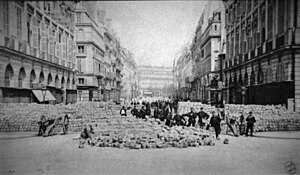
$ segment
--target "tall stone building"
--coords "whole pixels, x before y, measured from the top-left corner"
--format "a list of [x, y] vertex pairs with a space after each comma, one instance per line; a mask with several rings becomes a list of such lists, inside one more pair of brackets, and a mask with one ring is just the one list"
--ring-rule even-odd
[[191, 48], [191, 55], [193, 62], [193, 72], [190, 84], [190, 88], [192, 100], [214, 103], [218, 102], [219, 98], [217, 90], [217, 83], [220, 79], [219, 73], [220, 69], [219, 54], [222, 48], [221, 33], [225, 30], [224, 25], [225, 20], [223, 19], [225, 15], [225, 9], [223, 3], [220, 1], [212, 1], [208, 2], [199, 20], [198, 25], [195, 32], [195, 36], [192, 43]]
[[141, 96], [149, 96], [154, 97], [163, 96], [167, 97], [172, 96], [172, 91], [166, 91], [166, 89], [170, 89], [172, 86], [173, 82], [172, 67], [165, 67], [145, 66], [138, 66], [139, 91]]
[[300, 40], [300, 5], [299, 1], [295, 0], [281, 1], [283, 0], [248, 0], [246, 1], [224, 1], [226, 9], [226, 46], [227, 50], [224, 64], [225, 68], [225, 72], [223, 79], [227, 88], [224, 96], [228, 103], [263, 104], [283, 104], [293, 109], [300, 110], [300, 88], [299, 84], [300, 80], [300, 52], [299, 48]]
[[0, 4], [0, 94], [0, 102], [9, 103], [19, 103], [42, 102], [46, 101], [51, 103], [72, 102], [76, 102], [75, 71], [74, 44], [74, 13], [75, 1], [1, 1]]
[[87, 2], [81, 1], [76, 8], [76, 35], [77, 51], [76, 56], [78, 64], [78, 83], [77, 81], [78, 97], [78, 101], [110, 101], [119, 102], [121, 93], [122, 71], [123, 67], [122, 58], [122, 49], [119, 40], [111, 27], [111, 20], [105, 18], [105, 11], [98, 9], [97, 2]]
[[[75, 36], [77, 51], [76, 49], [77, 68], [78, 72], [77, 79], [78, 101], [92, 101], [96, 100], [99, 101], [103, 100], [103, 88], [104, 80], [106, 76], [105, 56], [105, 49], [104, 36], [105, 30], [102, 24], [97, 21], [96, 20], [95, 12], [97, 9], [94, 2], [80, 2], [76, 7], [76, 32]], [[92, 4], [95, 7], [91, 7]]]

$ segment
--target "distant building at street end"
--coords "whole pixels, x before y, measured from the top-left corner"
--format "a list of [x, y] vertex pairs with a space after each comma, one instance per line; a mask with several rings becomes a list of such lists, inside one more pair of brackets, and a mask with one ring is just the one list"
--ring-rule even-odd
[[172, 67], [162, 67], [148, 66], [142, 65], [144, 66], [138, 66], [138, 85], [140, 96], [147, 96], [154, 97], [163, 96], [167, 97], [172, 96], [173, 88], [173, 82]]
[[75, 73], [76, 62], [74, 56], [74, 13], [75, 1], [1, 1], [0, 4], [0, 102], [5, 103], [29, 103], [33, 102], [42, 103], [72, 103], [76, 101], [76, 88], [75, 84], [76, 80]]

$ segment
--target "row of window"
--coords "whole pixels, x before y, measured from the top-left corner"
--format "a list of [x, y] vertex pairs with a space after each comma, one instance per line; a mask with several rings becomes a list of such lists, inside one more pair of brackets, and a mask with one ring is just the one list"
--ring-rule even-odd
[[[34, 56], [38, 56], [42, 59], [47, 59], [45, 60], [51, 61], [57, 64], [62, 63], [59, 59], [64, 59], [70, 62], [74, 62], [73, 37], [74, 36], [70, 35], [61, 28], [57, 27], [57, 25], [53, 23], [51, 24], [50, 20], [45, 17], [41, 14], [28, 4], [27, 5], [26, 14], [24, 11], [24, 4], [20, 6], [20, 3], [15, 3], [16, 23], [16, 33], [18, 41], [24, 41], [26, 37], [29, 44], [32, 48], [29, 53]], [[9, 11], [9, 2], [2, 2], [3, 8], [3, 16], [3, 21], [4, 35], [9, 37], [9, 30], [14, 30], [9, 28], [11, 22], [14, 21], [9, 20], [9, 16], [12, 12]], [[25, 49], [24, 53], [28, 49], [20, 44], [19, 49], [20, 51]], [[25, 17], [26, 21], [23, 21], [23, 15], [27, 15]], [[61, 64], [69, 67], [75, 67], [73, 66], [68, 66], [68, 64]]]
[[[284, 32], [285, 6], [285, 1], [278, 1], [278, 13], [275, 19], [275, 6], [273, 1], [268, 2], [268, 7], [266, 13], [266, 6], [265, 2], [261, 4], [261, 6], [254, 11], [252, 15], [252, 21], [249, 15], [246, 20], [237, 25], [235, 29], [231, 32], [227, 34], [227, 54], [229, 58], [233, 58], [236, 54], [237, 55], [241, 53], [246, 53], [251, 50], [252, 50], [256, 47], [261, 46], [267, 39], [271, 39], [273, 37], [273, 33], [276, 29], [274, 28], [275, 20], [277, 20], [277, 33], [280, 34]], [[267, 23], [265, 22], [267, 18]]]

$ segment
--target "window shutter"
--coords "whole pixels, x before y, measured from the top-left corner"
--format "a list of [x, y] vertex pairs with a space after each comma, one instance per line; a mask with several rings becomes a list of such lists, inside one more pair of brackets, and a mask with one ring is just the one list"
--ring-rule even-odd
[[34, 16], [33, 18], [33, 22], [32, 33], [32, 47], [36, 49], [38, 49], [38, 31], [37, 20]]
[[50, 55], [54, 55], [55, 54], [54, 51], [55, 53], [54, 48], [54, 37], [52, 36], [50, 36], [49, 41], [49, 53]]
[[[24, 11], [23, 9], [22, 11], [21, 21], [22, 31], [22, 41], [27, 41], [28, 28], [27, 27], [27, 21], [26, 17], [27, 15]], [[1, 22], [0, 20], [0, 23], [1, 24], [4, 24], [2, 23]], [[1, 10], [0, 10], [1, 12], [3, 11]]]
[[80, 66], [81, 72], [85, 72], [85, 67], [86, 63], [85, 65], [85, 60], [81, 59], [81, 68]]
[[66, 51], [65, 58], [67, 60], [69, 60], [68, 54], [69, 52], [69, 43], [68, 36], [66, 36], [65, 41], [66, 45], [65, 46]]
[[70, 37], [69, 39], [69, 43], [68, 48], [69, 46], [68, 53], [68, 58], [69, 56], [68, 60], [71, 62], [72, 61], [73, 47], [73, 43]]
[[61, 43], [62, 51], [62, 59], [64, 59], [65, 61], [66, 57], [66, 37], [64, 34], [62, 37], [62, 45]]
[[47, 52], [47, 40], [46, 27], [44, 22], [41, 22], [41, 36], [40, 51], [43, 52]]
[[60, 43], [58, 42], [56, 42], [56, 46], [54, 47], [56, 47], [55, 52], [56, 50], [56, 55], [55, 56], [60, 59], [61, 55], [60, 57]]
[[[9, 32], [9, 37], [13, 36], [17, 37], [17, 15], [16, 10], [17, 12], [16, 8], [12, 2], [8, 2], [8, 7], [9, 11], [8, 15], [9, 17], [8, 16], [9, 22], [9, 29], [8, 34]], [[1, 18], [3, 13], [1, 10]]]

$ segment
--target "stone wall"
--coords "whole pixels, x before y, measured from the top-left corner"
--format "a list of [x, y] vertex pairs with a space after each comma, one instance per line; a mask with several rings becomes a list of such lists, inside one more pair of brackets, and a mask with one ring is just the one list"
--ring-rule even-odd
[[[66, 105], [45, 105], [29, 103], [7, 104], [0, 104], [0, 131], [4, 132], [27, 131], [31, 131], [38, 132], [38, 125], [37, 123], [40, 119], [41, 115], [44, 115], [48, 118], [53, 117], [62, 117], [67, 114], [72, 118], [70, 118], [69, 131], [81, 131], [86, 124], [90, 124], [95, 123], [96, 128], [98, 122], [100, 128], [101, 121], [102, 119], [106, 119], [111, 117], [111, 115], [118, 115], [120, 107], [115, 105], [111, 103], [91, 102], [87, 103], [81, 103]], [[57, 127], [56, 130], [61, 130], [62, 132], [62, 127]], [[112, 110], [108, 110], [108, 106], [112, 106]]]
[[[279, 105], [244, 105], [226, 104], [225, 107], [226, 111], [228, 112], [230, 116], [234, 116], [239, 117], [239, 112], [243, 112], [243, 113], [246, 118], [248, 114], [251, 110], [257, 121], [255, 125], [255, 131], [300, 131], [300, 114], [295, 112], [289, 111], [284, 107]], [[198, 112], [202, 106], [204, 111], [211, 115], [211, 111], [216, 110], [216, 108], [212, 106], [200, 103], [190, 102], [179, 102], [178, 108], [179, 114], [187, 113], [190, 111], [190, 107], [194, 107], [196, 112]]]

